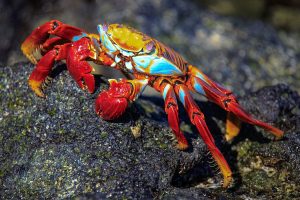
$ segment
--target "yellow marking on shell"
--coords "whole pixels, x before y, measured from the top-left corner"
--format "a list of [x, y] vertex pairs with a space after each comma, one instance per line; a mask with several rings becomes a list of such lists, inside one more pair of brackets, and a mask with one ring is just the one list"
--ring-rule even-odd
[[115, 79], [108, 79], [108, 81], [110, 85], [114, 83], [117, 83], [117, 80]]
[[111, 36], [111, 39], [123, 49], [128, 51], [137, 52], [138, 52], [145, 48], [147, 43], [151, 42], [152, 40], [151, 38], [141, 33], [130, 27], [124, 25], [116, 24], [113, 24], [109, 25], [107, 33]]
[[89, 51], [90, 49], [89, 56], [89, 57], [95, 60], [97, 60], [98, 54], [97, 56], [97, 51], [93, 45], [89, 45]]
[[100, 36], [97, 34], [91, 33], [87, 35], [91, 38], [94, 38], [98, 40], [99, 41], [100, 40]]
[[[97, 60], [98, 54], [96, 53], [100, 50], [98, 49], [96, 49], [95, 46], [90, 44], [89, 47], [90, 51], [90, 55], [89, 55], [92, 59]], [[99, 35], [93, 33], [89, 33], [91, 34], [88, 34], [88, 37], [92, 40], [94, 37], [98, 42], [100, 39]]]

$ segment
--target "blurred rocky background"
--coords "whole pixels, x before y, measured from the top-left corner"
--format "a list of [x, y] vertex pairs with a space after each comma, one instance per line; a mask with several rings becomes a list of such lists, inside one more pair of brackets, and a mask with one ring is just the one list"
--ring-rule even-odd
[[12, 64], [18, 61], [26, 61], [25, 57], [21, 53], [19, 48], [22, 41], [39, 25], [51, 19], [57, 19], [69, 24], [82, 28], [90, 32], [96, 32], [96, 25], [100, 23], [121, 23], [128, 24], [156, 38], [172, 47], [182, 54], [187, 60], [196, 65], [215, 80], [222, 83], [229, 88], [241, 95], [266, 85], [285, 83], [298, 91], [300, 87], [299, 58], [300, 53], [299, 33], [300, 27], [299, 0], [246, 0], [242, 1], [236, 0], [193, 0], [189, 1], [177, 0], [139, 0], [135, 1], [127, 0], [93, 0], [75, 1], [67, 0], [63, 1], [51, 0], [44, 1], [32, 0], [1, 0], [0, 5], [0, 35], [0, 61], [4, 64]]
[[[76, 1], [1, 0], [0, 5], [0, 120], [0, 199], [64, 199], [68, 198], [87, 199], [102, 199], [106, 198], [125, 199], [296, 199], [300, 197], [300, 161], [299, 157], [300, 131], [300, 85], [299, 0], [193, 0], [189, 1], [179, 0], [114, 0], [98, 1], [94, 0]], [[221, 83], [238, 94], [241, 104], [255, 116], [284, 130], [286, 134], [284, 139], [276, 142], [272, 140], [270, 134], [249, 125], [244, 125], [241, 134], [231, 143], [225, 143], [223, 136], [226, 113], [215, 105], [205, 101], [197, 101], [206, 116], [206, 120], [218, 146], [224, 154], [234, 173], [235, 184], [229, 191], [219, 187], [221, 177], [214, 171], [204, 143], [197, 135], [196, 129], [191, 126], [184, 111], [180, 109], [181, 125], [192, 147], [186, 153], [176, 150], [164, 113], [162, 97], [154, 97], [150, 90], [130, 107], [124, 117], [115, 122], [106, 122], [97, 117], [94, 111], [94, 100], [101, 89], [108, 87], [104, 80], [96, 93], [91, 95], [81, 91], [65, 70], [55, 79], [51, 87], [47, 89], [47, 99], [37, 98], [28, 88], [27, 79], [34, 66], [27, 61], [19, 49], [22, 42], [37, 26], [52, 19], [57, 19], [92, 32], [96, 32], [96, 25], [100, 23], [121, 23], [128, 24], [152, 36], [174, 48], [189, 61], [200, 68], [213, 79]], [[105, 68], [108, 78], [121, 75]], [[132, 133], [141, 137], [135, 139]]]
[[200, 5], [204, 5], [211, 10], [215, 12], [223, 15], [241, 17], [245, 18], [252, 19], [262, 20], [273, 25], [276, 28], [288, 31], [300, 31], [300, 1], [296, 0], [246, 0], [242, 1], [236, 0], [203, 0], [199, 1], [195, 0], [195, 2], [199, 3]]

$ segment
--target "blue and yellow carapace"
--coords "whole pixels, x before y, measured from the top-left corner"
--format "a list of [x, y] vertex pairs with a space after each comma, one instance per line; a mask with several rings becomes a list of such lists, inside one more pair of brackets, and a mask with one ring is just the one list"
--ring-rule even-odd
[[[195, 92], [205, 96], [209, 100], [217, 104], [228, 112], [225, 139], [230, 140], [238, 134], [240, 127], [240, 120], [263, 128], [274, 134], [276, 138], [280, 138], [284, 135], [282, 131], [268, 124], [253, 118], [243, 110], [232, 93], [206, 76], [202, 71], [190, 64], [181, 56], [172, 49], [160, 42], [128, 26], [120, 24], [97, 25], [98, 34], [88, 33], [81, 29], [63, 23], [57, 20], [52, 20], [35, 29], [22, 44], [21, 49], [30, 61], [37, 65], [29, 77], [29, 86], [39, 97], [44, 97], [43, 87], [56, 61], [65, 60], [70, 74], [81, 88], [93, 93], [95, 89], [94, 69], [89, 62], [114, 68], [124, 73], [128, 79], [118, 80], [110, 79], [110, 89], [101, 92], [96, 100], [96, 113], [106, 120], [113, 120], [124, 113], [129, 103], [137, 99], [147, 85], [152, 87], [161, 93], [165, 101], [165, 110], [167, 114], [169, 124], [178, 141], [177, 147], [182, 150], [188, 148], [188, 143], [180, 129], [178, 113], [178, 99], [188, 113], [191, 123], [195, 125], [224, 176], [223, 186], [228, 187], [232, 180], [232, 173], [230, 168], [222, 154], [216, 146], [213, 138], [206, 124], [203, 114], [191, 96], [190, 92]], [[42, 56], [39, 60], [33, 55], [38, 50]]]

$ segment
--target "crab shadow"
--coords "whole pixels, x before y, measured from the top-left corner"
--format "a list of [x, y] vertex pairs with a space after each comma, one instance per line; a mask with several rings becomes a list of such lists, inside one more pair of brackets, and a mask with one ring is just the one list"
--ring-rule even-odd
[[[272, 140], [264, 136], [251, 125], [244, 123], [238, 136], [230, 143], [226, 142], [223, 132], [218, 125], [220, 122], [225, 128], [226, 115], [226, 111], [225, 111], [215, 104], [207, 101], [196, 101], [196, 102], [200, 109], [204, 114], [207, 125], [215, 140], [216, 145], [223, 154], [233, 172], [234, 184], [229, 191], [234, 191], [241, 187], [242, 178], [237, 165], [238, 161], [237, 158], [238, 152], [232, 149], [233, 146], [247, 139], [251, 141], [260, 143], [262, 144], [272, 142]], [[210, 164], [211, 159], [211, 155], [206, 155], [191, 169], [182, 174], [179, 169], [174, 173], [171, 184], [175, 187], [184, 188], [192, 187], [198, 185], [208, 179], [215, 177], [217, 169]], [[167, 116], [164, 111], [164, 103], [163, 99], [159, 97], [141, 96], [140, 99], [150, 105], [154, 105], [161, 108], [157, 111], [149, 114], [146, 109], [141, 106], [137, 103], [130, 104], [129, 107], [123, 115], [117, 119], [109, 122], [114, 123], [134, 123], [142, 118], [156, 121], [161, 123], [162, 122], [167, 124]], [[94, 75], [96, 87], [95, 92], [87, 98], [96, 99], [98, 95], [103, 89], [108, 89], [109, 85], [107, 79], [100, 75]], [[192, 141], [198, 138], [199, 136], [198, 132], [195, 126], [191, 126], [192, 132], [193, 134], [184, 133], [189, 143], [189, 148], [185, 151], [188, 153], [192, 153], [195, 147], [192, 145]], [[55, 66], [49, 76], [55, 78], [60, 74], [67, 69], [66, 65], [60, 63]], [[191, 124], [187, 114], [180, 104], [179, 107], [179, 112], [180, 120], [186, 124]]]
[[[134, 124], [135, 121], [139, 120], [140, 116], [139, 110], [135, 104], [129, 104], [129, 108], [127, 109], [125, 113], [118, 118], [114, 120], [111, 120], [110, 123], [129, 123]], [[109, 87], [109, 83], [107, 79], [104, 76], [100, 75], [94, 75], [95, 83], [95, 91], [87, 97], [89, 99], [95, 101], [98, 96], [103, 90], [107, 90]], [[65, 63], [58, 62], [53, 68], [50, 74], [49, 73], [49, 77], [54, 79], [57, 78], [62, 73], [67, 71], [67, 67]]]
[[[237, 161], [238, 152], [232, 147], [246, 140], [263, 144], [273, 142], [273, 140], [266, 137], [252, 125], [243, 122], [239, 135], [235, 137], [232, 142], [226, 142], [224, 135], [227, 112], [212, 102], [204, 101], [199, 101], [195, 100], [200, 109], [204, 114], [207, 125], [215, 140], [216, 145], [220, 150], [224, 156], [233, 172], [234, 185], [227, 191], [232, 192], [237, 191], [241, 186], [242, 182], [242, 178], [237, 166], [238, 160]], [[210, 155], [207, 155], [202, 157], [199, 163], [186, 172], [182, 174], [179, 168], [175, 173], [172, 180], [172, 186], [182, 188], [187, 188], [199, 185], [209, 178], [214, 178], [219, 169], [211, 164], [212, 159]], [[188, 141], [190, 146], [187, 150], [188, 153], [194, 152], [194, 148], [191, 142], [199, 137], [198, 131], [195, 126], [191, 126], [193, 134], [184, 133]], [[162, 108], [163, 112], [164, 104], [163, 99], [158, 97], [146, 97], [142, 96], [140, 98], [156, 105]], [[179, 106], [179, 112], [180, 120], [187, 124], [191, 124], [191, 123], [186, 112], [180, 104]], [[158, 112], [151, 114], [151, 120], [155, 120], [167, 123], [167, 116]], [[142, 112], [146, 112], [144, 109]]]
[[[53, 79], [58, 77], [61, 73], [67, 71], [67, 67], [65, 63], [58, 62], [53, 68], [50, 74], [49, 73], [49, 77], [53, 78]], [[104, 88], [100, 87], [103, 83], [108, 87], [108, 81], [100, 75], [94, 75], [95, 81], [95, 91], [92, 95], [92, 96], [97, 94], [98, 90], [100, 90]]]

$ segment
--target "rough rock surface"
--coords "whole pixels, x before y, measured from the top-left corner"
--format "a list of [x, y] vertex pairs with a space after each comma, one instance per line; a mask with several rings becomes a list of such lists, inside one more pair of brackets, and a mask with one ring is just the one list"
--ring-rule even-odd
[[[76, 197], [80, 199], [118, 198], [131, 199], [235, 199], [239, 198], [288, 199], [299, 197], [300, 193], [300, 157], [300, 96], [286, 85], [267, 87], [243, 97], [239, 101], [255, 116], [273, 124], [287, 132], [282, 141], [272, 141], [272, 136], [262, 130], [245, 124], [241, 133], [231, 144], [225, 143], [223, 139], [225, 112], [213, 104], [206, 102], [197, 102], [205, 114], [208, 125], [216, 140], [218, 146], [224, 154], [235, 174], [235, 185], [227, 191], [219, 187], [221, 178], [214, 171], [204, 143], [199, 138], [195, 128], [190, 127], [185, 113], [181, 110], [182, 126], [192, 147], [186, 152], [181, 152], [174, 147], [171, 131], [168, 127], [160, 98], [143, 97], [128, 109], [124, 117], [114, 122], [107, 122], [98, 118], [94, 111], [94, 101], [98, 92], [107, 86], [105, 82], [100, 82], [100, 86], [95, 95], [87, 94], [79, 89], [65, 70], [58, 75], [47, 92], [47, 99], [39, 99], [28, 89], [27, 79], [34, 65], [26, 63], [18, 63], [12, 66], [0, 66], [0, 73], [0, 193], [2, 198], [9, 199], [63, 198]], [[140, 129], [141, 137], [135, 138], [132, 133], [132, 128]]]

